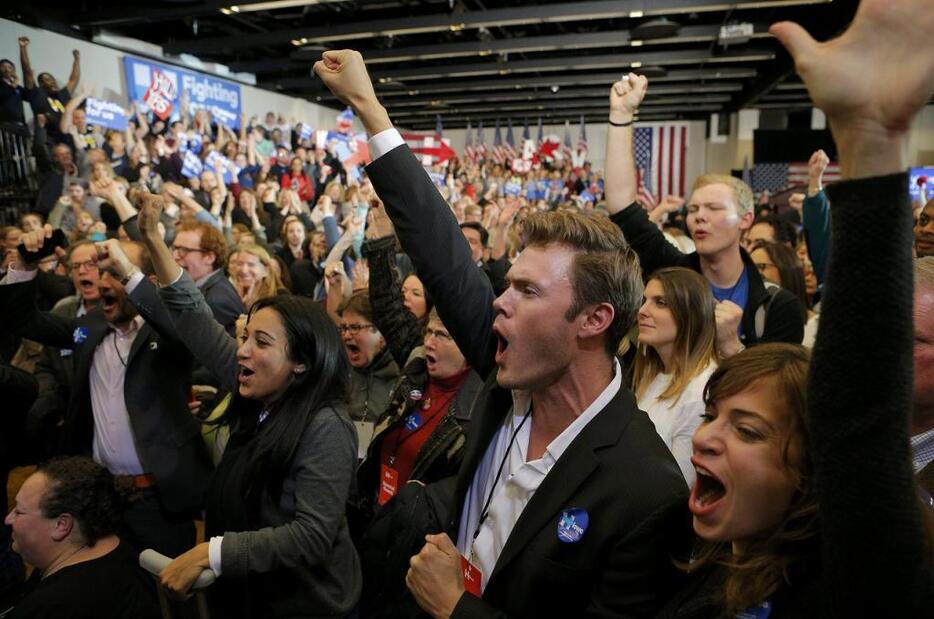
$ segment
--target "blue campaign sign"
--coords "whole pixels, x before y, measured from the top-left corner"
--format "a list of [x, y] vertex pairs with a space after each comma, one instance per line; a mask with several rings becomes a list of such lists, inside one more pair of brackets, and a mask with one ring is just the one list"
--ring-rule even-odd
[[129, 100], [141, 102], [145, 108], [164, 121], [178, 119], [183, 92], [187, 94], [191, 114], [200, 108], [210, 112], [217, 121], [235, 129], [239, 128], [241, 111], [241, 90], [238, 84], [215, 77], [160, 63], [124, 56], [124, 68]]
[[89, 124], [97, 125], [116, 130], [123, 131], [127, 129], [128, 116], [127, 112], [124, 108], [117, 104], [112, 102], [88, 97], [86, 100], [86, 119]]

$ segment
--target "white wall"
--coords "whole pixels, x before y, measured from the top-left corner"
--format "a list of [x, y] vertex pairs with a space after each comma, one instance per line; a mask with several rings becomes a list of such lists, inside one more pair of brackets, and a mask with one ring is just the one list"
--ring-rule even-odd
[[[16, 64], [20, 81], [22, 77], [19, 55], [18, 38], [25, 35], [30, 38], [29, 54], [32, 67], [36, 75], [41, 72], [48, 72], [55, 76], [61, 87], [67, 82], [72, 66], [72, 49], [78, 49], [81, 54], [81, 83], [88, 89], [95, 89], [98, 96], [127, 106], [127, 95], [123, 73], [122, 59], [124, 52], [97, 44], [26, 26], [16, 22], [0, 19], [0, 58], [8, 58]], [[311, 125], [316, 128], [332, 129], [336, 124], [337, 111], [304, 100], [241, 84], [242, 101], [241, 107], [248, 117], [255, 114], [261, 117], [268, 111], [280, 112], [287, 120], [294, 119]], [[32, 115], [26, 104], [27, 117]]]

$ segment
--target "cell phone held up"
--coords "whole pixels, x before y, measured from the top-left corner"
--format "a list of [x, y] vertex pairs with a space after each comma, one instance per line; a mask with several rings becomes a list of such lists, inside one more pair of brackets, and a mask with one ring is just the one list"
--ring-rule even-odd
[[42, 246], [34, 252], [28, 251], [23, 243], [19, 244], [17, 248], [25, 263], [37, 263], [42, 259], [54, 253], [56, 247], [67, 247], [67, 241], [64, 233], [61, 229], [57, 229], [52, 232], [50, 237], [46, 238]]

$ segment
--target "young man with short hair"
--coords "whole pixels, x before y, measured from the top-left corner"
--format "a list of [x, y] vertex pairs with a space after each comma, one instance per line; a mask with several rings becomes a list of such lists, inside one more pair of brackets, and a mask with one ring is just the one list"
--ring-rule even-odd
[[647, 78], [630, 73], [626, 78], [614, 84], [610, 92], [610, 110], [606, 157], [606, 204], [612, 220], [618, 225], [639, 256], [646, 277], [660, 268], [678, 266], [690, 268], [705, 276], [717, 301], [716, 313], [718, 346], [722, 355], [729, 356], [750, 345], [765, 342], [801, 343], [804, 333], [805, 311], [793, 293], [776, 287], [768, 288], [748, 254], [740, 245], [743, 233], [751, 227], [754, 217], [754, 199], [750, 187], [735, 177], [720, 175], [702, 175], [696, 179], [688, 204], [687, 226], [696, 246], [696, 253], [684, 254], [667, 242], [662, 233], [636, 201], [637, 186], [633, 150], [633, 119], [648, 87]]

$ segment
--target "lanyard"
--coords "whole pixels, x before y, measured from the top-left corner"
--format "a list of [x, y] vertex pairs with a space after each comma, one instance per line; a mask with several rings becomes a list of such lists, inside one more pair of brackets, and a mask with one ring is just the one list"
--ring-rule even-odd
[[531, 409], [523, 418], [519, 425], [514, 431], [508, 444], [507, 449], [501, 461], [496, 475], [482, 510], [475, 530], [472, 537], [472, 542], [474, 542], [478, 536], [484, 523], [488, 516], [491, 502], [497, 485], [501, 476], [505, 464], [509, 457], [513, 445], [519, 432], [531, 414]]

